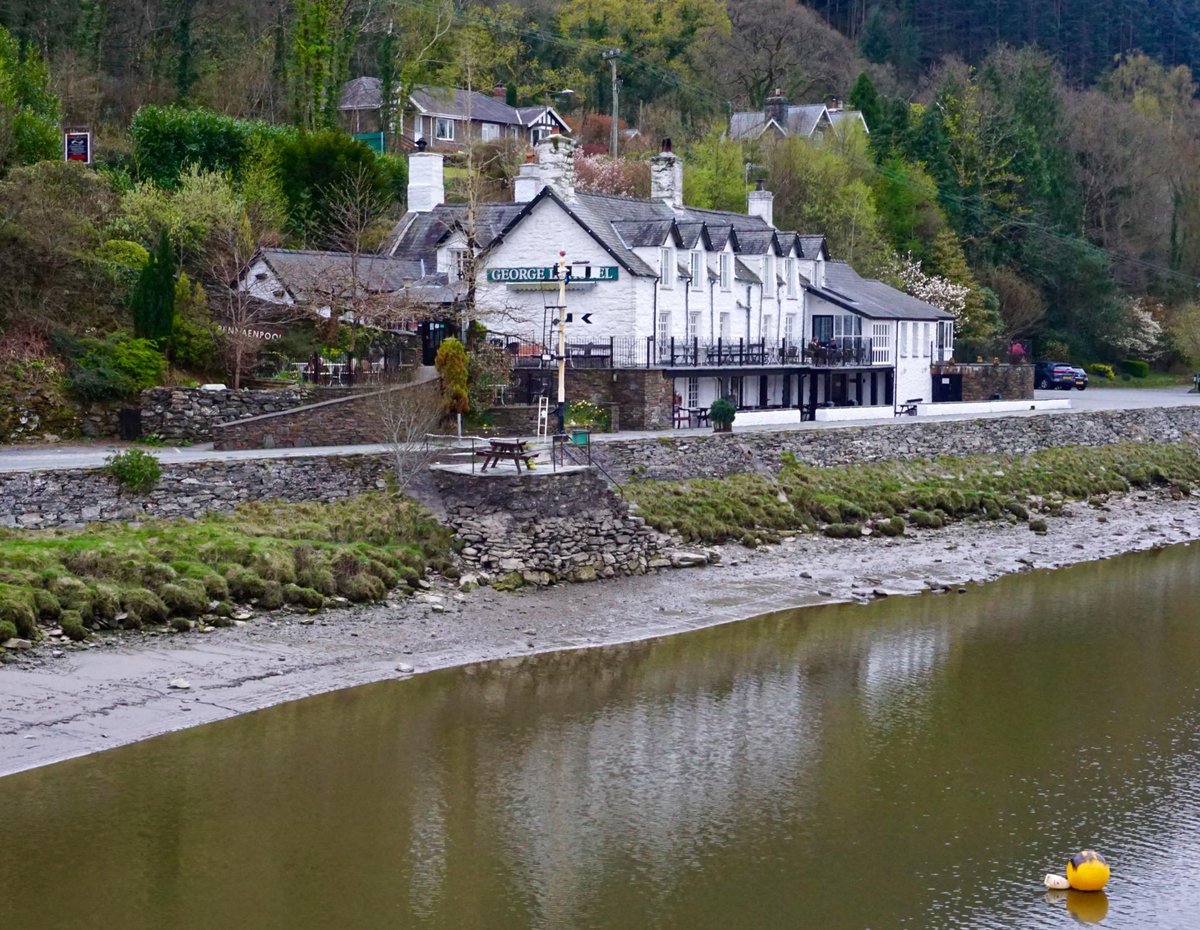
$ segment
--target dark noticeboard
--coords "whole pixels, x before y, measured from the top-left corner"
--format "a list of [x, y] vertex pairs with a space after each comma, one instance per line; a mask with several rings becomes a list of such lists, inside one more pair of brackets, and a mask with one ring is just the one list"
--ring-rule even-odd
[[75, 131], [64, 133], [64, 156], [66, 161], [77, 161], [86, 164], [90, 164], [92, 160], [91, 143], [91, 132]]

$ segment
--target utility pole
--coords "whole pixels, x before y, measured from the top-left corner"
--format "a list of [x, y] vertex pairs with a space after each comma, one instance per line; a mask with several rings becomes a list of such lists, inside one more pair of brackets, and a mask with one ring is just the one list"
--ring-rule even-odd
[[618, 48], [610, 48], [602, 53], [602, 58], [609, 62], [611, 70], [612, 92], [612, 117], [610, 151], [610, 156], [615, 160], [619, 155], [619, 136], [618, 119], [619, 109], [618, 105], [621, 83], [617, 75], [617, 62], [622, 50]]
[[565, 419], [566, 403], [565, 380], [566, 363], [565, 348], [566, 303], [566, 287], [568, 280], [568, 272], [565, 250], [560, 250], [558, 266], [559, 287], [558, 312], [558, 377], [557, 400], [558, 434], [565, 434]]

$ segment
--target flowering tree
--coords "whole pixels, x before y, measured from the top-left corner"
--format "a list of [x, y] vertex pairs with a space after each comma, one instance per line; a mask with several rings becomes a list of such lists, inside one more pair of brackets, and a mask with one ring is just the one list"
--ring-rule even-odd
[[956, 284], [940, 276], [925, 273], [922, 269], [922, 263], [909, 253], [900, 260], [895, 273], [904, 291], [915, 297], [952, 314], [957, 322], [962, 323], [971, 289], [967, 286]]
[[1156, 317], [1163, 313], [1162, 305], [1145, 298], [1137, 298], [1129, 306], [1126, 332], [1113, 339], [1114, 346], [1129, 357], [1154, 362], [1163, 352], [1163, 328]]
[[585, 155], [575, 158], [576, 188], [583, 191], [633, 197], [647, 197], [649, 185], [649, 170], [646, 162]]

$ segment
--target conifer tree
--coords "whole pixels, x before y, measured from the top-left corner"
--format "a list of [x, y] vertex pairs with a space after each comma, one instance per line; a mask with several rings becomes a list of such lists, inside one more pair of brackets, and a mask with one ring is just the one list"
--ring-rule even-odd
[[164, 229], [160, 237], [158, 245], [143, 268], [131, 298], [131, 306], [135, 335], [156, 342], [163, 350], [170, 344], [175, 324], [175, 257], [169, 237]]

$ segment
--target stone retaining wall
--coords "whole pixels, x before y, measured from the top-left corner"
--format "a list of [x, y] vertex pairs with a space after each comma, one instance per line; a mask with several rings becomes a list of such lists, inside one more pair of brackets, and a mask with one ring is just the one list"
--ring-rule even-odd
[[686, 479], [754, 472], [775, 473], [785, 452], [810, 465], [828, 466], [894, 459], [930, 458], [947, 455], [1020, 454], [1069, 445], [1097, 446], [1126, 441], [1169, 442], [1200, 439], [1200, 405], [1183, 407], [1087, 412], [974, 420], [916, 421], [904, 418], [893, 424], [836, 428], [737, 433], [725, 434], [699, 434], [593, 443], [592, 457], [618, 480], [639, 477], [662, 479]]
[[604, 577], [645, 573], [653, 565], [665, 564], [659, 553], [666, 539], [630, 513], [624, 500], [609, 488], [594, 470], [477, 476], [435, 470], [434, 481], [446, 512], [445, 520], [466, 543], [460, 554], [467, 571], [480, 571], [496, 577], [519, 575], [524, 583], [543, 585], [561, 581], [589, 581]]
[[[436, 431], [438, 420], [436, 413], [440, 406], [440, 381], [430, 380], [412, 384], [394, 386], [381, 390], [344, 396], [287, 410], [214, 425], [212, 432], [215, 448], [220, 450], [289, 448], [380, 443], [385, 442], [393, 427], [398, 427], [406, 409], [430, 412], [426, 432]], [[403, 398], [415, 398], [416, 408], [408, 408], [409, 401]]]
[[330, 501], [383, 486], [392, 464], [388, 455], [315, 457], [230, 462], [206, 462], [166, 466], [158, 484], [146, 494], [130, 494], [100, 469], [13, 473], [0, 473], [0, 526], [39, 528], [78, 526], [85, 523], [156, 518], [195, 518], [211, 512], [227, 512], [243, 501], [278, 499], [292, 501], [317, 500]]
[[212, 428], [218, 424], [287, 410], [345, 394], [345, 389], [313, 387], [292, 387], [272, 390], [232, 389], [216, 391], [174, 388], [155, 388], [144, 391], [141, 396], [141, 422], [143, 435], [156, 435], [168, 441], [208, 442], [213, 439]]
[[937, 385], [937, 379], [942, 376], [961, 376], [962, 390], [961, 402], [987, 402], [997, 395], [1004, 400], [1034, 399], [1034, 369], [1032, 365], [984, 364], [935, 365], [932, 370], [933, 383]]

